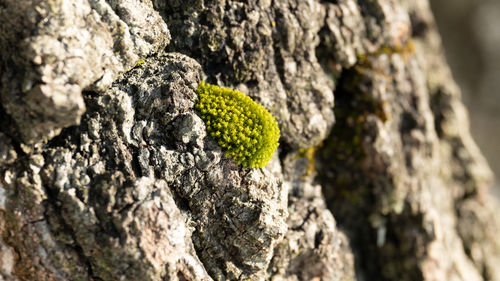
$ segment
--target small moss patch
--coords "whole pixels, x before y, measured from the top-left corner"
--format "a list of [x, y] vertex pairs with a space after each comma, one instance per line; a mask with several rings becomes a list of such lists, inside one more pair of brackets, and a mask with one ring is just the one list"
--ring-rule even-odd
[[225, 151], [226, 156], [233, 158], [237, 163], [250, 167], [263, 167], [267, 165], [279, 143], [280, 132], [275, 118], [261, 105], [255, 102], [249, 97], [239, 91], [227, 88], [220, 87], [201, 82], [198, 87], [197, 91], [198, 95], [198, 100], [195, 107], [207, 126], [207, 130], [212, 137], [216, 139], [218, 143]]

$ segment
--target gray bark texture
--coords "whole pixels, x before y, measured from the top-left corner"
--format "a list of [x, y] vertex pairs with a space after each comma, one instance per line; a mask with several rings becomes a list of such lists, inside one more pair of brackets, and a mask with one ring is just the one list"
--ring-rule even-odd
[[[500, 206], [488, 191], [492, 175], [469, 133], [467, 112], [460, 100], [460, 91], [451, 77], [427, 0], [253, 0], [247, 1], [225, 0], [0, 0], [0, 280], [271, 280], [275, 281], [324, 280], [435, 280], [500, 281]], [[250, 169], [234, 163], [208, 134], [204, 123], [193, 108], [197, 98], [196, 89], [201, 80], [241, 90], [268, 109], [277, 119], [281, 132], [280, 145], [268, 167]]]

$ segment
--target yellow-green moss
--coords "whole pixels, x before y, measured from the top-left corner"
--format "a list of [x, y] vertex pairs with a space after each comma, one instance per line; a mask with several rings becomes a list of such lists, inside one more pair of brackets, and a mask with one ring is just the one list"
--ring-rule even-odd
[[136, 66], [139, 66], [145, 62], [145, 58], [141, 58], [136, 64]]
[[312, 147], [299, 149], [298, 157], [303, 158], [307, 158], [308, 160], [308, 166], [306, 172], [306, 174], [302, 175], [302, 178], [312, 175], [315, 170], [315, 166], [316, 160], [315, 156], [318, 149], [318, 146], [314, 146]]
[[227, 156], [231, 157], [239, 164], [250, 167], [263, 167], [267, 165], [278, 145], [280, 134], [276, 120], [263, 106], [255, 102], [249, 97], [239, 91], [220, 87], [201, 82], [197, 88], [198, 98], [195, 108], [199, 113], [207, 126], [207, 130], [211, 136], [215, 138], [220, 146], [224, 149]]

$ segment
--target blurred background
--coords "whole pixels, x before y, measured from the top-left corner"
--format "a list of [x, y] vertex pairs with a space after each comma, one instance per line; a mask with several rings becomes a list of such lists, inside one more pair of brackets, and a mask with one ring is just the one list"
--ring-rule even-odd
[[455, 79], [461, 88], [463, 100], [469, 110], [472, 134], [491, 167], [497, 178], [493, 192], [500, 197], [500, 185], [499, 181], [500, 171], [500, 42], [500, 0], [430, 0], [435, 19], [442, 37], [447, 59]]

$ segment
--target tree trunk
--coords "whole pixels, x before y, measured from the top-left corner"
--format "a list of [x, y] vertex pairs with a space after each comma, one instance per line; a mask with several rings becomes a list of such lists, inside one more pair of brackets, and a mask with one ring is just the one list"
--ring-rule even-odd
[[[252, 0], [248, 1], [106, 0], [0, 0], [0, 104], [0, 280], [468, 280], [500, 280], [500, 230], [499, 205], [488, 191], [492, 175], [470, 135], [467, 114], [443, 56], [439, 35], [426, 0], [334, 0]], [[277, 119], [281, 133], [279, 148], [266, 168], [249, 168], [235, 163], [208, 133], [195, 108], [198, 84], [203, 81], [240, 90], [268, 109]]]

